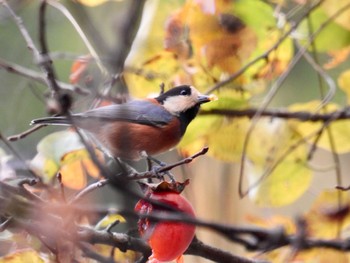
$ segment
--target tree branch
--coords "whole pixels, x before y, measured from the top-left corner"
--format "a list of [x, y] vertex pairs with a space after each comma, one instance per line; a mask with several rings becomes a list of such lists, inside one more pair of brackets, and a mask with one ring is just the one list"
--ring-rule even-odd
[[319, 121], [323, 122], [327, 122], [330, 120], [334, 121], [350, 119], [350, 111], [348, 107], [344, 107], [346, 108], [328, 113], [313, 113], [305, 111], [299, 111], [291, 112], [286, 110], [280, 109], [266, 109], [260, 112], [259, 109], [254, 108], [242, 109], [222, 109], [202, 110], [199, 115], [220, 115], [234, 118], [239, 117], [244, 117], [253, 118], [258, 111], [262, 117], [266, 117], [288, 119], [296, 119], [300, 121], [307, 122], [317, 122]]
[[[40, 73], [36, 71], [29, 69], [17, 64], [6, 61], [0, 58], [0, 69], [3, 69], [10, 73], [18, 75], [29, 79], [45, 85], [47, 84], [47, 82], [46, 78], [43, 73]], [[87, 95], [91, 93], [90, 91], [77, 85], [72, 85], [62, 82], [58, 81], [58, 85], [59, 85], [61, 89], [74, 92], [80, 95]]]

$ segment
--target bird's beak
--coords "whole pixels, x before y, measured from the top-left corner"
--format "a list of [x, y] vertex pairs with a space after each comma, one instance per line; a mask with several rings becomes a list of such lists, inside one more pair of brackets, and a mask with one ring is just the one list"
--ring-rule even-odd
[[216, 95], [212, 94], [208, 95], [199, 95], [197, 99], [198, 99], [198, 103], [201, 104], [206, 103], [212, 101], [214, 101], [218, 99]]

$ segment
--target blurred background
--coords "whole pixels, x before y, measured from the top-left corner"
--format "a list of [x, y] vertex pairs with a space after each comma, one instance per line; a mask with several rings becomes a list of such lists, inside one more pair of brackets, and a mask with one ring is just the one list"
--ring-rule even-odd
[[[292, 219], [307, 212], [314, 201], [324, 189], [332, 189], [338, 184], [335, 174], [331, 152], [318, 148], [309, 165], [313, 167], [312, 178], [308, 188], [303, 194], [290, 204], [276, 207], [263, 205], [258, 205], [247, 196], [241, 200], [238, 194], [239, 163], [226, 161], [210, 156], [199, 157], [194, 162], [175, 169], [174, 174], [179, 181], [189, 178], [191, 182], [183, 194], [192, 202], [199, 218], [220, 223], [248, 225], [260, 218], [268, 221], [270, 217], [278, 215], [285, 216]], [[127, 58], [126, 66], [130, 69], [127, 74], [146, 75], [135, 71], [143, 69], [139, 64], [155, 57], [156, 51], [162, 48], [165, 29], [167, 18], [184, 5], [185, 1], [175, 1], [147, 0], [142, 7], [142, 17], [127, 17], [131, 1], [105, 1], [98, 5], [71, 1], [60, 1], [61, 5], [66, 7], [79, 24], [96, 50], [100, 59], [114, 70], [118, 69], [117, 62], [113, 60], [113, 50], [119, 52], [122, 48]], [[20, 133], [28, 129], [30, 120], [48, 115], [46, 99], [49, 93], [47, 87], [29, 78], [19, 76], [5, 69], [3, 61], [17, 64], [28, 69], [38, 71], [36, 63], [21, 34], [6, 10], [0, 6], [0, 133], [5, 137]], [[49, 6], [47, 14], [47, 38], [58, 79], [69, 84], [72, 65], [79, 57], [84, 56], [90, 52], [68, 19], [57, 9]], [[319, 99], [319, 82], [316, 72], [305, 59], [301, 59], [291, 71], [269, 107], [285, 108], [294, 103], [301, 103]], [[157, 94], [162, 79], [167, 89], [177, 81], [164, 78], [153, 79], [147, 87], [141, 82], [135, 81], [128, 75], [125, 82], [118, 80], [112, 87], [112, 94], [128, 91], [132, 97], [144, 97], [150, 94]], [[38, 1], [21, 1], [17, 0], [8, 2], [23, 20], [23, 24], [38, 46]], [[37, 153], [37, 145], [42, 138], [61, 128], [47, 127], [35, 132], [23, 139], [11, 143], [12, 147], [26, 160], [32, 160]], [[209, 244], [229, 251], [242, 253], [242, 248], [231, 243], [209, 230], [198, 228], [197, 233], [199, 239]], [[98, 90], [105, 84], [106, 78], [100, 73], [97, 63], [90, 63], [90, 79], [84, 79], [84, 88], [94, 91]], [[132, 208], [134, 201], [130, 203], [111, 189], [107, 190], [95, 191], [97, 198], [89, 201], [114, 204], [125, 203]], [[77, 112], [88, 109], [94, 101], [96, 92], [89, 96], [74, 95], [75, 102], [72, 111]], [[349, 168], [349, 154], [339, 155], [341, 165], [342, 183], [345, 187], [350, 184], [347, 172]], [[181, 159], [181, 152], [174, 150], [159, 157], [168, 164]], [[346, 61], [328, 72], [333, 79], [350, 66], [349, 61]], [[344, 106], [348, 101], [343, 91], [337, 91], [332, 101]], [[253, 96], [252, 105], [260, 105], [269, 88]], [[283, 7], [286, 11], [295, 8], [297, 1], [287, 1]], [[188, 262], [209, 262], [202, 258], [187, 255]], [[226, 137], [227, 143], [238, 139], [234, 132]], [[133, 24], [128, 32], [120, 32], [125, 23]], [[328, 58], [327, 54], [321, 54], [319, 58], [324, 64]], [[203, 92], [212, 84], [206, 86], [204, 81], [199, 85]], [[142, 162], [135, 165], [140, 170], [146, 169]], [[274, 81], [267, 80], [263, 87], [269, 87]], [[9, 154], [7, 147], [1, 142], [0, 147]], [[122, 42], [126, 39], [132, 40], [127, 43]], [[123, 44], [129, 48], [123, 49]], [[255, 151], [265, 151], [261, 148]], [[125, 36], [124, 40], [119, 39]]]

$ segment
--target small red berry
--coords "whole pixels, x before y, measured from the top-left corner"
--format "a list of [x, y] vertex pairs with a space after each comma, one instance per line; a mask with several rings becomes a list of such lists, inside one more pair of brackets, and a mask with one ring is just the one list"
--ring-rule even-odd
[[[180, 222], [169, 222], [164, 221], [155, 223], [150, 222], [147, 218], [145, 219], [140, 219], [138, 224], [140, 235], [146, 238], [152, 250], [152, 254], [149, 259], [149, 262], [170, 261], [181, 257], [191, 243], [195, 233], [195, 226], [193, 225]], [[195, 215], [193, 208], [189, 201], [177, 192], [172, 190], [157, 189], [149, 190], [147, 197], [156, 201], [161, 202], [189, 215], [194, 217]], [[140, 213], [148, 214], [155, 210], [158, 213], [168, 213], [165, 209], [153, 205], [141, 199], [135, 206], [135, 210]]]

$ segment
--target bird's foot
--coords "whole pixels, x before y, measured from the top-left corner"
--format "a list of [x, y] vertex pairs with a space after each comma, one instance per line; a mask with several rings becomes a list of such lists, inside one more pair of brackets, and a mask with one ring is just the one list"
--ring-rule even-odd
[[170, 179], [171, 183], [175, 183], [176, 182], [173, 175], [172, 176], [171, 172], [167, 171], [163, 171], [163, 167], [165, 166], [153, 166], [151, 171], [156, 175], [159, 180], [163, 181], [165, 180], [164, 178], [165, 174]]
[[[167, 166], [167, 164], [149, 155], [144, 151], [140, 153], [142, 157], [146, 158], [147, 161], [148, 171], [151, 171], [158, 177], [156, 178], [162, 181], [166, 180], [164, 178], [165, 174], [166, 175], [168, 176], [171, 182], [175, 182], [174, 176], [168, 171], [162, 171], [163, 167]], [[149, 181], [151, 182], [151, 178]], [[155, 163], [156, 165], [153, 164]]]

